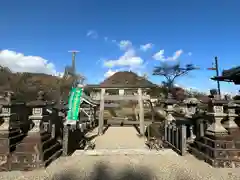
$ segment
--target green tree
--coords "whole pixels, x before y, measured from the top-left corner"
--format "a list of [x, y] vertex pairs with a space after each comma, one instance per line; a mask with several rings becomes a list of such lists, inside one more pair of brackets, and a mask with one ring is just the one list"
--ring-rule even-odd
[[165, 77], [166, 80], [162, 82], [164, 86], [168, 88], [168, 92], [169, 91], [174, 87], [174, 83], [176, 79], [177, 78], [186, 75], [191, 71], [198, 69], [197, 67], [196, 67], [192, 64], [188, 64], [183, 67], [181, 67], [179, 63], [173, 64], [173, 65], [166, 63], [161, 63], [160, 66], [156, 66], [153, 71], [153, 75], [156, 75]]

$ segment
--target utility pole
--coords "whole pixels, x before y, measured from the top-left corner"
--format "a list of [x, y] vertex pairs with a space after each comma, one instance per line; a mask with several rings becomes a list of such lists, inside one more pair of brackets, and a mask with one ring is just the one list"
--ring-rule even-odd
[[[218, 59], [219, 58], [215, 57], [215, 64], [216, 72], [216, 76], [219, 76], [219, 70], [218, 63]], [[217, 79], [217, 83], [218, 93], [221, 98], [220, 82], [219, 79], [218, 81]]]
[[72, 72], [73, 70], [72, 74], [73, 72], [75, 76], [76, 72], [76, 68], [75, 63], [76, 53], [80, 52], [76, 50], [70, 50], [72, 51], [67, 51], [71, 53], [72, 53]]
[[[215, 70], [216, 72], [216, 76], [219, 76], [219, 72], [218, 59], [219, 58], [215, 57], [215, 62], [213, 66], [213, 67], [207, 69], [210, 70]], [[218, 95], [221, 97], [220, 82], [221, 81], [217, 80], [217, 85]]]
[[73, 83], [73, 87], [75, 87], [77, 85], [78, 81], [76, 70], [75, 62], [76, 54], [76, 53], [80, 52], [76, 50], [70, 50], [72, 51], [67, 51], [71, 53], [72, 53], [72, 63], [71, 67], [72, 65], [71, 70], [72, 72], [71, 73], [74, 78], [75, 79]]

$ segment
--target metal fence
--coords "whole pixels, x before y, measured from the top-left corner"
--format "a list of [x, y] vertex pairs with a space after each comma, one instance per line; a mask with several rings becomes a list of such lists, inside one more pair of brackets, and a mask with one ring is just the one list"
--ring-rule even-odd
[[166, 144], [178, 153], [182, 155], [185, 155], [187, 151], [187, 145], [186, 126], [184, 125], [177, 125], [176, 122], [172, 121], [171, 123], [165, 124], [165, 131], [164, 140]]

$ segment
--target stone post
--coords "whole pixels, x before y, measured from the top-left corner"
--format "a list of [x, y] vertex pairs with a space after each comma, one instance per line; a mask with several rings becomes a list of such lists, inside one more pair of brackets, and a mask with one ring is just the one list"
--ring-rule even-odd
[[103, 89], [105, 88], [101, 89], [100, 104], [99, 118], [98, 127], [98, 135], [102, 135], [103, 134], [104, 122], [104, 103], [105, 103], [104, 99], [105, 93], [105, 89]]
[[190, 133], [189, 141], [190, 139], [190, 141], [194, 141], [196, 137], [194, 133], [193, 132], [193, 125], [190, 125], [189, 129]]
[[63, 126], [66, 119], [66, 114], [67, 108], [65, 103], [63, 102], [65, 101], [59, 101], [59, 102], [55, 104], [53, 108], [54, 108], [54, 110], [58, 113], [54, 114], [56, 115], [56, 119], [53, 115], [54, 119], [54, 122], [52, 126], [52, 137], [55, 137], [56, 140], [62, 144], [63, 130]]
[[201, 119], [197, 119], [197, 125], [196, 130], [197, 128], [196, 133], [196, 138], [199, 139], [205, 135], [205, 128], [204, 119], [200, 118]]
[[224, 120], [222, 119], [228, 115], [225, 113], [224, 112], [223, 105], [227, 103], [227, 101], [223, 100], [216, 100], [214, 99], [210, 101], [208, 105], [210, 111], [206, 113], [211, 118], [212, 122], [207, 129], [206, 132], [207, 135], [217, 136], [220, 135], [227, 135], [228, 133], [228, 131], [222, 126], [221, 121]]
[[138, 95], [139, 111], [139, 119], [140, 123], [139, 121], [140, 125], [140, 135], [144, 135], [145, 129], [144, 114], [143, 98], [142, 97], [142, 89], [140, 88], [138, 88]]

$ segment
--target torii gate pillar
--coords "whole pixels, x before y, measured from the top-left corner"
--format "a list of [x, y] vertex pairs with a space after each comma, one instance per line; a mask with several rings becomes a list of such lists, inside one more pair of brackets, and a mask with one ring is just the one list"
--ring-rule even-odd
[[144, 115], [144, 108], [143, 104], [142, 89], [140, 88], [138, 88], [138, 95], [139, 99], [138, 97], [139, 109], [139, 113], [140, 129], [140, 135], [144, 135], [145, 130]]

